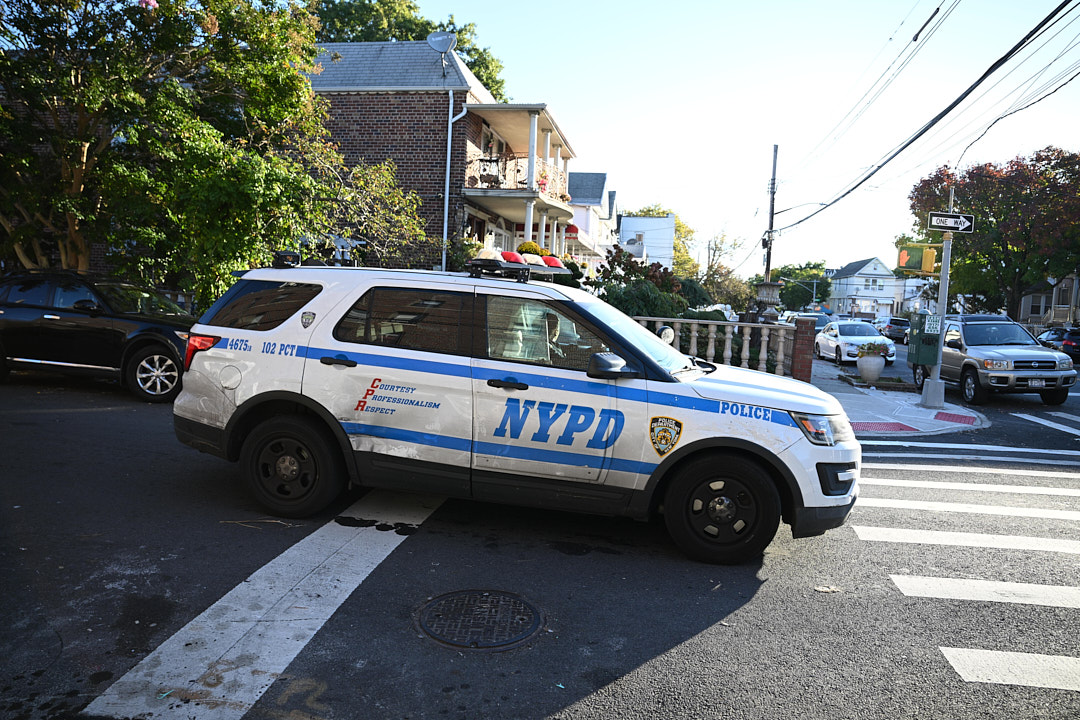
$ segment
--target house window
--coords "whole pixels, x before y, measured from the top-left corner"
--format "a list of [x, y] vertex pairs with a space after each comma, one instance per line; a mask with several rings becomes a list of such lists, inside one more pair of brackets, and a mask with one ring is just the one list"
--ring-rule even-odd
[[485, 125], [482, 130], [481, 145], [481, 151], [484, 156], [491, 157], [500, 157], [506, 150], [506, 142], [494, 132], [490, 127]]

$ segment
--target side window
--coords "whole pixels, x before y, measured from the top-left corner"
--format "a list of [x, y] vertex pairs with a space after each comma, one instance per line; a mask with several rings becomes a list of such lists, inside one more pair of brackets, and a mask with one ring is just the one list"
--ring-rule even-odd
[[55, 300], [55, 308], [71, 309], [77, 300], [90, 300], [96, 303], [100, 303], [91, 290], [80, 282], [72, 280], [61, 280], [58, 284]]
[[471, 295], [425, 289], [393, 288], [374, 288], [365, 294], [352, 306], [335, 327], [333, 335], [339, 341], [457, 355], [467, 354], [467, 341], [466, 312]]
[[241, 279], [206, 312], [199, 322], [222, 327], [259, 331], [266, 331], [277, 327], [301, 309], [322, 290], [321, 285], [259, 280], [245, 280]]
[[11, 304], [33, 306], [50, 306], [53, 286], [49, 279], [40, 277], [36, 278], [31, 277], [14, 281], [9, 285], [6, 301]]
[[530, 299], [510, 297], [488, 296], [486, 310], [486, 322], [487, 356], [492, 359], [524, 362], [582, 371], [586, 370], [592, 354], [610, 350], [598, 334], [582, 322], [571, 317], [556, 306]]
[[945, 344], [952, 340], [960, 341], [961, 337], [960, 332], [958, 326], [952, 325], [948, 325], [946, 329], [944, 340]]

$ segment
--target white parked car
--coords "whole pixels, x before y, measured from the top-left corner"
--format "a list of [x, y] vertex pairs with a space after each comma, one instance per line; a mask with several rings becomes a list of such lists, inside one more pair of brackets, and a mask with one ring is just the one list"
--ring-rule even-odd
[[871, 342], [877, 342], [887, 346], [886, 364], [890, 365], [894, 362], [896, 353], [895, 346], [892, 340], [884, 336], [870, 323], [862, 321], [829, 322], [816, 336], [814, 347], [815, 358], [824, 359], [832, 359], [839, 365], [846, 361], [855, 361], [858, 356], [859, 346]]

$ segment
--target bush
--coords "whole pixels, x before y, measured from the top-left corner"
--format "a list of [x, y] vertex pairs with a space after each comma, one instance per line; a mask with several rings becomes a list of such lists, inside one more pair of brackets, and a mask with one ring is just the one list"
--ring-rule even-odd
[[610, 286], [604, 291], [603, 299], [629, 316], [678, 317], [686, 310], [686, 301], [681, 295], [661, 292], [653, 283], [646, 280], [639, 280], [625, 286]]
[[534, 254], [539, 256], [545, 254], [536, 242], [532, 241], [524, 241], [517, 248], [517, 253], [527, 253]]

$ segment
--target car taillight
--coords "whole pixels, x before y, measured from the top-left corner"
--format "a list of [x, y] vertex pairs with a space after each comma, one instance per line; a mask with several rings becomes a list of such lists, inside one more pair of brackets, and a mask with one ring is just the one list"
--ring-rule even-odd
[[1064, 339], [1062, 343], [1064, 347], [1065, 346], [1080, 347], [1080, 344], [1073, 340], [1068, 339]]
[[190, 367], [191, 361], [196, 353], [213, 347], [221, 338], [217, 336], [190, 334], [188, 339], [185, 356], [184, 367], [185, 373]]

